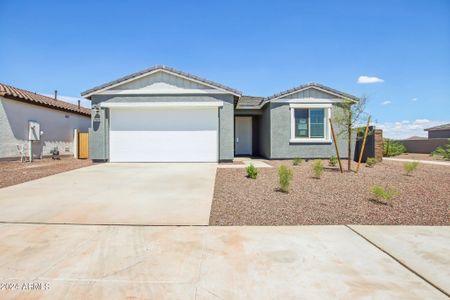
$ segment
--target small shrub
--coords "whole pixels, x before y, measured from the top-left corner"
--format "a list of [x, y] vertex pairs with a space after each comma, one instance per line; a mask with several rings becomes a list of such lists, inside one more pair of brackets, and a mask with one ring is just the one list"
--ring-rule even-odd
[[385, 139], [383, 145], [383, 156], [389, 157], [394, 156], [396, 156], [406, 152], [406, 149], [404, 145], [400, 143], [390, 139]]
[[283, 165], [281, 165], [278, 170], [280, 189], [280, 190], [286, 193], [290, 192], [289, 191], [290, 184], [293, 178], [293, 171], [287, 167]]
[[329, 164], [331, 167], [335, 167], [337, 165], [338, 161], [336, 157], [335, 156], [331, 156], [329, 160]]
[[303, 159], [299, 158], [295, 158], [293, 161], [293, 165], [296, 166], [300, 165], [303, 161]]
[[313, 165], [314, 174], [316, 178], [320, 179], [321, 175], [323, 174], [324, 168], [323, 164], [321, 160], [316, 160]]
[[397, 190], [393, 189], [385, 188], [381, 186], [377, 185], [373, 185], [370, 191], [376, 199], [378, 201], [387, 204], [392, 205], [392, 200], [400, 194]]
[[249, 165], [248, 165], [246, 169], [247, 173], [247, 177], [252, 179], [256, 179], [258, 174], [258, 171], [256, 167], [252, 164], [251, 164]]
[[375, 158], [373, 157], [369, 157], [368, 159], [367, 157], [366, 166], [369, 167], [373, 167], [377, 162]]
[[404, 169], [406, 172], [406, 173], [408, 176], [412, 174], [417, 168], [419, 164], [419, 162], [415, 161], [411, 162], [408, 162], [404, 164]]
[[432, 155], [436, 156], [440, 156], [444, 159], [446, 160], [450, 160], [450, 138], [448, 141], [448, 144], [444, 145], [445, 146], [437, 147], [432, 153]]

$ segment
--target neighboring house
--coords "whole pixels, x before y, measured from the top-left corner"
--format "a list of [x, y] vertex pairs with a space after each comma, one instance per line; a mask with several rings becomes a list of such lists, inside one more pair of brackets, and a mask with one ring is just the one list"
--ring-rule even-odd
[[450, 138], [450, 122], [449, 124], [445, 124], [429, 128], [425, 129], [424, 130], [428, 132], [428, 139], [443, 138]]
[[417, 136], [411, 136], [411, 137], [404, 139], [407, 140], [427, 140], [427, 137]]
[[[269, 159], [306, 158], [328, 158], [335, 154], [328, 118], [340, 110], [339, 104], [346, 98], [358, 102], [358, 98], [315, 83], [308, 84], [268, 97], [243, 96], [241, 92], [229, 87], [183, 72], [163, 66], [156, 66], [85, 91], [81, 95], [92, 100], [92, 125], [90, 131], [89, 153], [91, 159], [115, 162], [205, 162], [230, 161], [237, 155], [259, 155]], [[340, 155], [347, 158], [346, 141], [343, 137], [339, 141]]]
[[16, 158], [20, 156], [17, 146], [23, 146], [27, 152], [29, 148], [29, 139], [35, 139], [32, 143], [32, 154], [34, 158], [39, 158], [43, 156], [51, 155], [50, 151], [57, 147], [61, 155], [74, 153], [74, 128], [80, 131], [87, 132], [90, 125], [90, 109], [85, 108], [35, 93], [0, 83], [0, 159], [5, 159]]

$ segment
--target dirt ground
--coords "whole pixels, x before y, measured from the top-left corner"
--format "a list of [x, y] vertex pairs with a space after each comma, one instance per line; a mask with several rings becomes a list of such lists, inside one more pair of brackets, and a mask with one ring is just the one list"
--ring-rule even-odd
[[29, 181], [55, 174], [79, 168], [91, 165], [92, 164], [91, 160], [78, 160], [71, 157], [61, 157], [61, 160], [53, 160], [50, 158], [46, 158], [39, 160], [35, 160], [32, 162], [8, 161], [0, 161], [0, 188], [9, 186]]
[[[412, 176], [405, 175], [402, 162], [386, 161], [370, 169], [363, 164], [358, 174], [347, 172], [340, 174], [338, 168], [328, 167], [320, 179], [313, 178], [312, 161], [304, 162], [299, 166], [292, 166], [292, 161], [269, 161], [275, 168], [259, 169], [258, 178], [254, 180], [247, 178], [245, 169], [218, 169], [210, 220], [210, 225], [288, 225], [311, 224], [390, 224], [421, 225], [450, 225], [450, 168], [446, 166], [420, 165]], [[392, 206], [376, 202], [369, 189], [374, 185], [379, 185], [400, 191], [400, 195], [392, 201]], [[294, 170], [294, 176], [289, 193], [278, 192], [278, 167], [282, 164], [286, 165]], [[323, 161], [325, 166], [329, 165], [327, 161]], [[346, 162], [342, 165], [346, 167]]]
[[415, 153], [406, 153], [399, 155], [394, 157], [394, 158], [409, 159], [419, 160], [438, 161], [447, 161], [442, 158], [443, 157], [437, 156], [433, 156], [429, 154]]

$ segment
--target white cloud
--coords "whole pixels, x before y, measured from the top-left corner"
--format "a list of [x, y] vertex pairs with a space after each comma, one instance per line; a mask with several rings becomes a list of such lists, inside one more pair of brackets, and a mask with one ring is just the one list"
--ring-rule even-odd
[[368, 76], [362, 75], [364, 76], [359, 76], [357, 83], [362, 84], [380, 83], [384, 82], [384, 80], [375, 76]]
[[[67, 96], [62, 95], [58, 95], [57, 97], [59, 101], [60, 100], [63, 101], [77, 105], [78, 104], [78, 100], [80, 100], [80, 105], [84, 107], [89, 108], [91, 107], [91, 101], [87, 99], [79, 97]], [[53, 98], [54, 96], [55, 95], [46, 94], [42, 94], [45, 95], [45, 96]]]
[[385, 101], [384, 101], [380, 104], [383, 105], [387, 105], [393, 103], [391, 101], [387, 100]]
[[410, 100], [414, 102], [418, 101], [418, 98], [413, 98]]
[[400, 139], [404, 139], [413, 136], [422, 136], [426, 138], [427, 134], [423, 129], [427, 128], [447, 123], [450, 123], [447, 121], [433, 121], [426, 119], [417, 119], [412, 121], [406, 120], [398, 122], [394, 122], [376, 123], [375, 126], [383, 130], [383, 136], [387, 138]]

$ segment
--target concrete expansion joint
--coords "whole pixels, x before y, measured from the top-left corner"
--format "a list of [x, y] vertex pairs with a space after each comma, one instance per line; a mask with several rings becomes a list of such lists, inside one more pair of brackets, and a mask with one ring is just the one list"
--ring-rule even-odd
[[345, 225], [347, 228], [357, 235], [376, 248], [384, 253], [413, 274], [420, 278], [431, 286], [445, 295], [450, 298], [450, 294], [448, 293], [444, 290], [437, 286], [419, 273], [417, 272], [399, 259], [390, 253], [385, 250], [381, 247], [366, 237], [355, 229], [350, 226], [352, 225]]

